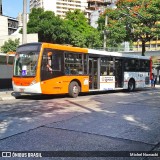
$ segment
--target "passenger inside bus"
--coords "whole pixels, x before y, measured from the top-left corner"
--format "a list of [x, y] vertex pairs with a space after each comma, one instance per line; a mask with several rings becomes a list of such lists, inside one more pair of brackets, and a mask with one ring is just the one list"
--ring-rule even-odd
[[48, 52], [48, 55], [47, 60], [48, 58], [47, 65], [47, 70], [51, 72], [51, 74], [53, 70], [52, 67], [52, 52]]
[[16, 62], [15, 67], [16, 65], [15, 70], [16, 75], [21, 75], [22, 69], [22, 64], [20, 60], [20, 55], [17, 53], [15, 56], [16, 61], [15, 64]]
[[68, 74], [72, 74], [70, 72], [70, 68], [67, 66], [65, 66], [65, 74], [70, 75]]

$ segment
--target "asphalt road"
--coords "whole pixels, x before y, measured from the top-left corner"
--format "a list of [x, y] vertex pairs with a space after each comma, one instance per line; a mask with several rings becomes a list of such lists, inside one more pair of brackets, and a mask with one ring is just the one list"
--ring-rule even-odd
[[[75, 99], [69, 98], [65, 96], [49, 97], [44, 96], [32, 97], [29, 96], [21, 98], [17, 100], [13, 99], [0, 101], [0, 151], [20, 151], [18, 152], [27, 151], [93, 151], [94, 154], [97, 151], [117, 151], [118, 155], [124, 153], [118, 151], [141, 152], [143, 153], [149, 151], [160, 151], [160, 88], [143, 90], [130, 93], [128, 92], [113, 92], [102, 94], [92, 94], [79, 97]], [[159, 157], [146, 157], [142, 156], [136, 157], [83, 157], [79, 158], [73, 157], [63, 157], [51, 158], [54, 159], [87, 159], [91, 160], [98, 159], [122, 159], [149, 160], [160, 159], [160, 154]], [[41, 158], [44, 159], [52, 159], [50, 158]], [[16, 157], [11, 159], [18, 159]], [[112, 152], [106, 152], [110, 154]]]

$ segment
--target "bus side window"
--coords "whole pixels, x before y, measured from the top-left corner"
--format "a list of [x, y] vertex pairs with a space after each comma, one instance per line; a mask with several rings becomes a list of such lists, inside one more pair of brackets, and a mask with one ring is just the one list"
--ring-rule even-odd
[[7, 57], [5, 56], [0, 56], [0, 64], [4, 65], [7, 64]]
[[[65, 68], [64, 73], [67, 75], [80, 75], [84, 74], [84, 70], [86, 74], [87, 70], [87, 57], [80, 53], [69, 52], [65, 52]], [[86, 69], [85, 71], [84, 66], [85, 65]], [[84, 62], [85, 64], [83, 64], [83, 60]], [[84, 59], [85, 57], [85, 61]]]
[[46, 48], [43, 53], [42, 59], [41, 70], [46, 71], [48, 71], [47, 67], [48, 61], [48, 50]]
[[130, 70], [129, 69], [128, 62], [127, 63], [126, 61], [124, 66], [126, 71]]
[[8, 56], [8, 59], [7, 64], [12, 65], [13, 65], [14, 59], [14, 57], [12, 56]]
[[139, 71], [140, 67], [140, 62], [137, 58], [135, 61], [135, 71]]
[[53, 71], [61, 71], [61, 55], [58, 53], [53, 53], [52, 58], [51, 66], [52, 66]]

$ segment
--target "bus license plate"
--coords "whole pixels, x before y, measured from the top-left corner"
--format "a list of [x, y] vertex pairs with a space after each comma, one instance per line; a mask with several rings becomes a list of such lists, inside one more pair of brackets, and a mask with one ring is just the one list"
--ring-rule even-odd
[[19, 92], [24, 92], [24, 89], [22, 88], [18, 89], [21, 91]]

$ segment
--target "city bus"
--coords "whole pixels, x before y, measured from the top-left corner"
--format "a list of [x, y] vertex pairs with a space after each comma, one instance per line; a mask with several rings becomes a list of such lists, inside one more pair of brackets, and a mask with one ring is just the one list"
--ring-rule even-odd
[[12, 82], [13, 68], [14, 56], [16, 55], [13, 53], [0, 53], [0, 90], [3, 89], [11, 89], [12, 87]]
[[152, 66], [151, 57], [141, 56], [116, 52], [110, 52], [99, 50], [75, 47], [64, 45], [36, 42], [38, 43], [29, 43], [21, 45], [17, 48], [14, 64], [14, 68], [12, 82], [14, 92], [19, 94], [23, 93], [32, 94], [68, 94], [72, 97], [76, 97], [82, 92], [99, 91], [103, 91], [121, 89], [128, 89], [129, 91], [133, 91], [137, 88], [149, 87], [150, 83], [150, 78]]

